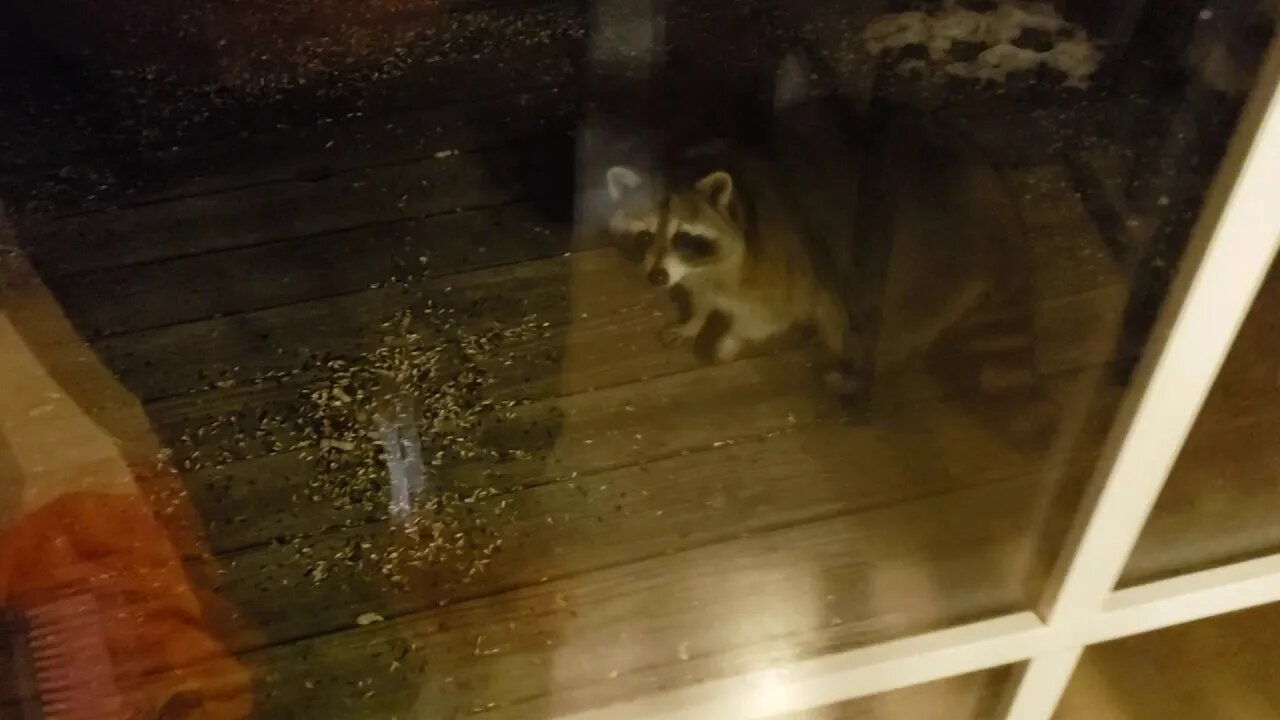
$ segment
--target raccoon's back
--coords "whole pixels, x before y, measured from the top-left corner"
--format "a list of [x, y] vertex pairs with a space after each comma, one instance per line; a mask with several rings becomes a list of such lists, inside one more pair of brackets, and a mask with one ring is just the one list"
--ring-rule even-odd
[[857, 227], [858, 242], [881, 243], [885, 254], [881, 312], [882, 364], [896, 364], [926, 349], [957, 324], [985, 315], [1020, 315], [1030, 296], [1027, 251], [1016, 204], [1005, 179], [977, 150], [933, 120], [911, 113], [897, 113], [871, 129], [869, 151]]
[[787, 182], [774, 162], [757, 154], [739, 151], [732, 162], [735, 175], [740, 181], [742, 200], [746, 204], [748, 259], [743, 280], [753, 294], [759, 295], [762, 301], [785, 307], [786, 314], [811, 318], [819, 305], [838, 292], [838, 279], [828, 272], [829, 257], [803, 222]]
[[1035, 323], [1032, 306], [1032, 266], [1015, 196], [1003, 175], [974, 147], [930, 118], [900, 115], [876, 138], [865, 181], [879, 184], [859, 206], [875, 208], [861, 215], [858, 228], [871, 234], [865, 241], [885, 243], [887, 252], [877, 364], [883, 371], [914, 360], [923, 360], [948, 394], [982, 400], [970, 405], [1007, 436], [1020, 443], [1041, 444], [1052, 429], [1056, 413], [1037, 378]]

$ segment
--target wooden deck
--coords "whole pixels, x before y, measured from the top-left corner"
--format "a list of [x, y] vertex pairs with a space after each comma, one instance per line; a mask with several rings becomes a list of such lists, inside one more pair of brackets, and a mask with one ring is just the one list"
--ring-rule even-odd
[[[964, 402], [945, 398], [923, 374], [888, 381], [868, 422], [855, 422], [819, 387], [810, 349], [798, 345], [719, 367], [658, 343], [655, 334], [673, 310], [610, 248], [569, 251], [569, 225], [546, 220], [505, 169], [573, 151], [567, 137], [552, 132], [341, 170], [308, 181], [277, 171], [201, 179], [197, 189], [115, 210], [32, 222], [23, 242], [73, 322], [128, 390], [142, 400], [158, 434], [173, 448], [219, 567], [214, 591], [240, 609], [252, 630], [234, 642], [258, 673], [261, 717], [454, 717], [482, 709], [492, 717], [534, 717], [1022, 607], [1026, 597], [1022, 582], [1048, 487], [1048, 451], [1013, 448]], [[342, 506], [315, 488], [315, 464], [301, 451], [230, 447], [225, 438], [191, 436], [231, 416], [297, 412], [299, 392], [328, 372], [321, 358], [357, 355], [380, 344], [382, 323], [397, 312], [430, 304], [454, 309], [464, 328], [537, 327], [495, 344], [479, 362], [490, 375], [487, 397], [517, 402], [503, 422], [486, 425], [482, 442], [505, 452], [503, 462], [446, 465], [432, 483], [463, 498], [481, 490], [459, 532], [488, 532], [503, 542], [480, 573], [455, 558], [427, 568], [407, 583], [393, 583], [372, 563], [352, 560], [351, 547], [376, 557], [400, 543], [384, 512]], [[1046, 164], [1016, 171], [1038, 246], [1040, 361], [1048, 392], [1069, 408], [1087, 371], [1105, 360], [1123, 291], [1059, 167]], [[1091, 421], [1065, 467], [1074, 479], [1084, 472], [1105, 423]], [[355, 620], [367, 612], [387, 620], [361, 627]]]
[[[1060, 441], [1038, 449], [1016, 446], [987, 423], [978, 400], [948, 397], [923, 371], [885, 381], [868, 419], [856, 421], [820, 389], [810, 348], [799, 345], [715, 367], [656, 340], [672, 311], [612, 249], [572, 244], [569, 221], [548, 213], [541, 168], [573, 167], [572, 99], [554, 88], [431, 110], [429, 118], [379, 133], [380, 121], [200, 142], [171, 159], [172, 176], [101, 208], [20, 218], [23, 245], [74, 324], [104, 364], [145, 407], [155, 432], [172, 448], [214, 558], [191, 558], [192, 571], [212, 570], [214, 592], [238, 608], [247, 623], [231, 645], [254, 668], [259, 718], [534, 718], [1025, 607], [1087, 476], [1120, 394], [1106, 371], [1125, 298], [1124, 282], [1061, 164], [1050, 156], [1009, 163], [1035, 250], [1039, 373], [1060, 410]], [[448, 462], [431, 479], [436, 493], [450, 493], [448, 520], [464, 536], [459, 553], [394, 579], [377, 562], [408, 542], [381, 512], [316, 491], [317, 463], [286, 433], [271, 443], [237, 443], [210, 427], [299, 412], [301, 392], [326, 378], [329, 361], [375, 350], [398, 311], [447, 308], [463, 332], [494, 336], [476, 366], [486, 374], [483, 396], [504, 409], [486, 415], [478, 440], [497, 460]], [[1132, 563], [1134, 578], [1156, 576], [1205, 561], [1205, 537], [1221, 537], [1211, 560], [1245, 555], [1270, 540], [1261, 509], [1246, 533], [1189, 532], [1188, 524], [1223, 521], [1248, 503], [1234, 503], [1203, 515], [1161, 508]], [[1242, 391], [1210, 407], [1177, 477], [1222, 475], [1220, 447], [1274, 433], [1280, 418], [1266, 396]], [[1005, 676], [991, 673], [932, 686], [931, 700], [987, 713], [986, 693]], [[829, 717], [923, 717], [921, 707], [898, 694], [833, 709]], [[80, 391], [105, 427], [121, 409], [84, 386]], [[1272, 490], [1269, 474], [1252, 498]]]

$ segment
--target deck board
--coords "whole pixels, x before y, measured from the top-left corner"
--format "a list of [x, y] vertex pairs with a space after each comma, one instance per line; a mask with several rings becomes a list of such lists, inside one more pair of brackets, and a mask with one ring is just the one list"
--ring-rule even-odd
[[[390, 708], [402, 712], [421, 696], [433, 698], [432, 709], [442, 713], [495, 703], [494, 717], [525, 717], [551, 709], [573, 709], [766, 663], [797, 647], [819, 649], [847, 647], [989, 613], [1023, 601], [1019, 574], [1001, 579], [1001, 571], [1017, 566], [1040, 485], [1024, 476], [969, 486], [935, 478], [950, 489], [931, 496], [924, 485], [910, 486], [911, 502], [878, 495], [845, 515], [756, 531], [744, 537], [572, 577], [558, 577], [543, 568], [564, 561], [554, 548], [585, 552], [581, 543], [538, 547], [550, 557], [526, 572], [547, 572], [548, 581], [398, 618], [372, 628], [360, 628], [249, 654], [273, 669], [273, 707], [304, 707], [319, 697], [347, 705], [343, 717], [374, 717]], [[767, 630], [733, 626], [734, 638], [744, 643], [707, 658], [691, 651], [683, 660], [682, 643], [697, 647], [725, 613], [726, 597], [788, 598], [751, 616], [789, 618], [806, 608], [791, 595], [822, 595], [821, 617], [773, 645]], [[813, 493], [813, 477], [827, 478], [816, 499], [846, 497], [845, 490], [902, 493], [906, 477], [829, 473], [798, 478], [773, 491], [790, 503], [792, 490]], [[366, 682], [374, 695], [359, 699], [344, 689], [318, 695], [301, 684], [307, 681]], [[806, 566], [818, 568], [822, 591], [776, 567]], [[1154, 539], [1186, 548], [1186, 529], [1165, 524]], [[401, 665], [384, 673], [375, 670], [378, 658], [400, 658]], [[879, 435], [918, 451], [920, 445], [881, 430]], [[738, 505], [719, 508], [730, 517], [752, 517]], [[644, 542], [667, 535], [638, 528]], [[1212, 471], [1212, 459], [1187, 471]], [[814, 537], [827, 551], [812, 548], [803, 537]], [[299, 663], [293, 651], [315, 660]], [[725, 463], [705, 459], [724, 473]], [[1082, 460], [1078, 472], [1087, 474], [1089, 462]], [[555, 697], [545, 697], [547, 684], [555, 688]], [[813, 454], [804, 452], [802, 462], [814, 463]], [[784, 454], [776, 465], [790, 469]], [[974, 479], [960, 468], [956, 477]], [[686, 523], [706, 518], [696, 512]], [[642, 477], [649, 484], [660, 472]], [[412, 657], [426, 666], [414, 669]], [[653, 552], [670, 553], [661, 544]]]
[[[271, 708], [320, 707], [332, 702], [354, 705], [343, 717], [374, 717], [390, 708], [403, 713], [414, 702], [440, 715], [489, 706], [495, 717], [536, 717], [548, 710], [571, 710], [609, 699], [753, 667], [799, 652], [803, 654], [864, 643], [1009, 609], [1020, 603], [1015, 519], [1031, 505], [1032, 488], [1010, 481], [847, 516], [817, 521], [678, 553], [634, 561], [623, 566], [564, 580], [552, 580], [506, 594], [275, 648], [252, 656], [273, 669]], [[366, 681], [374, 693], [367, 698], [354, 697], [342, 684]], [[417, 642], [395, 671], [389, 661]], [[425, 664], [415, 671], [409, 657]], [[972, 522], [974, 512], [990, 521]], [[742, 616], [759, 619], [744, 626]], [[949, 602], [936, 602], [943, 591]]]
[[[568, 409], [550, 455], [484, 477], [478, 473], [454, 486], [465, 496], [481, 481], [501, 492], [474, 505], [482, 516], [500, 505], [508, 510], [484, 518], [500, 525], [504, 543], [485, 576], [464, 580], [460, 571], [444, 566], [419, 588], [402, 595], [386, 587], [378, 599], [386, 610], [399, 614], [494, 591], [494, 587], [515, 587], [667, 553], [870, 508], [901, 504], [972, 485], [1013, 477], [1033, 486], [1044, 456], [1022, 456], [979, 425], [963, 421], [964, 410], [942, 402], [897, 413], [875, 426], [820, 421], [796, 414], [812, 406], [811, 393], [758, 385], [746, 371], [744, 381], [714, 383], [692, 373], [674, 377], [683, 384], [713, 387], [722, 407], [698, 409], [708, 395], [689, 396], [682, 402], [656, 387], [657, 399], [646, 408], [634, 396], [636, 426], [601, 425], [608, 398], [587, 397], [595, 411], [589, 414]], [[351, 544], [351, 533], [371, 543], [385, 544], [389, 525], [372, 521], [347, 530], [255, 546], [229, 555], [228, 585], [219, 589], [251, 616], [271, 610], [275, 594], [303, 582], [308, 562], [299, 549], [315, 544], [314, 557]], [[263, 629], [280, 640], [343, 627], [369, 569], [343, 566], [281, 610], [282, 616], [268, 615]], [[750, 485], [737, 481], [744, 467], [752, 467]], [[634, 429], [661, 433], [636, 441]], [[767, 405], [760, 398], [776, 392]]]
[[[563, 228], [543, 219], [529, 203], [501, 204], [506, 198], [501, 197], [497, 207], [382, 222], [354, 229], [296, 237], [218, 252], [216, 259], [202, 253], [139, 266], [106, 270], [52, 284], [87, 336], [96, 340], [114, 335], [345, 295], [387, 283], [389, 278], [425, 278], [552, 256], [567, 251]], [[114, 296], [112, 303], [99, 302], [104, 296]]]
[[[116, 212], [50, 221], [34, 232], [26, 244], [33, 261], [47, 278], [231, 249], [283, 239], [356, 228], [376, 223], [507, 203], [520, 199], [522, 192], [514, 172], [519, 163], [535, 162], [511, 147], [485, 152], [461, 154], [398, 165], [348, 171], [312, 182], [287, 182], [182, 199]], [[547, 153], [564, 152], [565, 141], [537, 148]]]

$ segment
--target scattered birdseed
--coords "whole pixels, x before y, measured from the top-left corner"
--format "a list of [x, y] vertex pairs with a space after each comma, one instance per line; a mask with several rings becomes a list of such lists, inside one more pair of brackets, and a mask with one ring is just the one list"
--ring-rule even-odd
[[[527, 451], [499, 448], [485, 437], [486, 424], [511, 413], [520, 401], [495, 399], [491, 390], [493, 379], [485, 368], [495, 366], [503, 347], [548, 332], [531, 318], [510, 325], [480, 329], [465, 327], [455, 310], [430, 303], [424, 309], [398, 312], [381, 326], [381, 342], [370, 351], [347, 356], [319, 353], [307, 356], [296, 370], [280, 376], [298, 388], [295, 400], [255, 413], [235, 410], [183, 434], [178, 450], [184, 466], [194, 470], [219, 466], [265, 453], [294, 452], [309, 469], [304, 497], [364, 519], [371, 531], [348, 536], [282, 537], [305, 579], [317, 584], [335, 576], [342, 566], [375, 572], [397, 585], [428, 572], [466, 582], [485, 572], [501, 543], [499, 533], [508, 499], [488, 501], [497, 491], [484, 486], [453, 490], [443, 472], [459, 465], [491, 466], [529, 455]], [[391, 491], [385, 446], [378, 441], [376, 415], [393, 401], [409, 398], [423, 457], [424, 488], [394, 520], [390, 517]]]

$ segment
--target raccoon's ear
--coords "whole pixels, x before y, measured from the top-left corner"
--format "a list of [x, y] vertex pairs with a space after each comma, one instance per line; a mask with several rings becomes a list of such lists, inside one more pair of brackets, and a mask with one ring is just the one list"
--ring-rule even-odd
[[734, 190], [732, 177], [726, 171], [715, 171], [705, 176], [695, 184], [695, 189], [707, 199], [711, 205], [726, 215], [731, 215], [733, 207]]
[[623, 166], [613, 166], [606, 173], [606, 182], [610, 198], [615, 202], [619, 201], [626, 195], [642, 186], [644, 182], [643, 178], [633, 169]]

